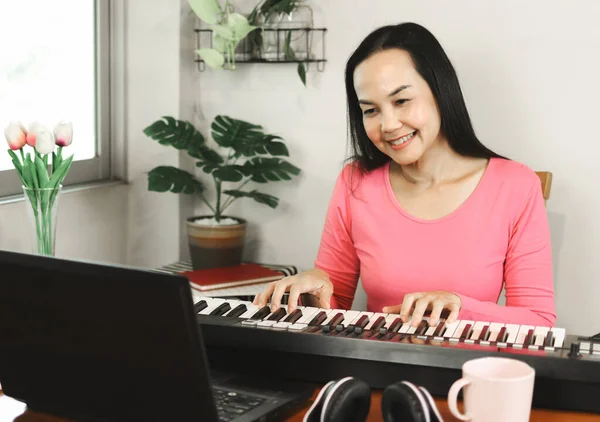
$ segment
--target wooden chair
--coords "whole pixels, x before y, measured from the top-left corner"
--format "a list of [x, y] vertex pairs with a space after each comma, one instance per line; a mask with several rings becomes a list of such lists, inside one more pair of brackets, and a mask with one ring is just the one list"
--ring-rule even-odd
[[545, 205], [548, 199], [549, 199], [551, 190], [552, 182], [552, 174], [551, 172], [544, 171], [540, 171], [536, 172], [536, 173], [539, 178], [540, 178], [542, 191], [545, 203]]

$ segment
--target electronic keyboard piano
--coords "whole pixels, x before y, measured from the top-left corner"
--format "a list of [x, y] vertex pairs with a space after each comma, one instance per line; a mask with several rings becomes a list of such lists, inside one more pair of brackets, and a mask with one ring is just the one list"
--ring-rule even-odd
[[336, 309], [329, 310], [300, 306], [290, 315], [285, 304], [273, 314], [268, 307], [260, 308], [248, 301], [204, 297], [195, 299], [194, 307], [211, 367], [218, 370], [242, 372], [260, 376], [264, 374], [324, 384], [330, 380], [350, 375], [361, 378], [374, 388], [382, 388], [401, 380], [407, 380], [426, 387], [434, 396], [445, 397], [452, 383], [462, 376], [462, 364], [468, 360], [488, 356], [508, 357], [521, 360], [532, 366], [536, 372], [533, 407], [600, 413], [600, 339], [567, 335], [565, 329], [461, 320], [448, 324], [443, 320], [436, 326], [429, 327], [426, 319], [417, 328], [401, 321], [399, 315]]

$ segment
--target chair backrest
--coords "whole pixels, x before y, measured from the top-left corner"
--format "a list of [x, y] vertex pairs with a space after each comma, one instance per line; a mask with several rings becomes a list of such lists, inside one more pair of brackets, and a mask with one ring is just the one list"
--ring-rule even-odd
[[552, 185], [552, 174], [551, 172], [543, 171], [537, 171], [536, 173], [539, 178], [540, 178], [542, 191], [545, 203], [549, 199]]

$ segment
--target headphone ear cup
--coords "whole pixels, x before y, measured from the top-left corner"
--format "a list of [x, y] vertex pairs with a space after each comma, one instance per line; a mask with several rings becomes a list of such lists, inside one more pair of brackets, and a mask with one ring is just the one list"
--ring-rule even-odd
[[427, 400], [421, 390], [413, 384], [407, 381], [402, 381], [389, 385], [384, 391], [382, 397], [382, 414], [384, 422], [431, 422], [429, 412]]
[[370, 409], [371, 397], [371, 390], [367, 383], [361, 380], [349, 377], [340, 380], [332, 386], [324, 401], [322, 409], [320, 422], [364, 422], [368, 415]]

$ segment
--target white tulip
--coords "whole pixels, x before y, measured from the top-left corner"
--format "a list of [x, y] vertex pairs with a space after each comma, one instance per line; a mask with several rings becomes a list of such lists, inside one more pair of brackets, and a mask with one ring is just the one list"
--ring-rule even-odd
[[54, 130], [54, 134], [57, 146], [64, 147], [68, 146], [72, 143], [73, 135], [73, 127], [71, 122], [60, 122], [55, 126]]
[[13, 150], [19, 150], [26, 145], [26, 132], [25, 128], [21, 122], [16, 121], [12, 122], [5, 128], [4, 133], [10, 149]]
[[43, 127], [44, 128], [37, 128], [38, 131], [36, 135], [35, 147], [36, 151], [43, 155], [50, 154], [54, 151], [55, 143], [54, 135], [47, 128]]

